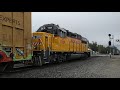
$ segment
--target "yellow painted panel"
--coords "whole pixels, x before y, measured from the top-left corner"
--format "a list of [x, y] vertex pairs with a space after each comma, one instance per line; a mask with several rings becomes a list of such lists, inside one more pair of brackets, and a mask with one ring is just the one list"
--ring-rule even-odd
[[6, 26], [2, 25], [4, 26], [1, 26], [0, 35], [0, 42], [2, 46], [12, 46], [12, 42], [13, 44], [12, 39], [12, 29], [14, 28]]
[[15, 50], [16, 47], [21, 48], [21, 46], [25, 54], [24, 57], [26, 57], [33, 52], [30, 51], [32, 51], [31, 46], [31, 39], [32, 41], [31, 36], [32, 36], [31, 31], [32, 33], [31, 28], [31, 12], [0, 12], [0, 45], [1, 43], [5, 44], [1, 46], [7, 45], [5, 46], [11, 46], [9, 47], [13, 48], [13, 52], [16, 52], [16, 48]]

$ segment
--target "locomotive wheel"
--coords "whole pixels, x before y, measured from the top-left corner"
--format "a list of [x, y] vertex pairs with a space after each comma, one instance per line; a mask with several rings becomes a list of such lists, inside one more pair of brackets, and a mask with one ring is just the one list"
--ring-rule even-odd
[[42, 66], [42, 60], [40, 56], [36, 56], [35, 58], [34, 56], [34, 66]]
[[88, 57], [91, 57], [90, 52], [88, 53]]
[[88, 58], [88, 54], [86, 52], [84, 55], [84, 59], [87, 59]]
[[55, 63], [57, 61], [54, 55], [50, 55], [52, 56], [49, 56], [49, 62], [51, 63]]
[[64, 61], [67, 61], [67, 57], [68, 56], [64, 55]]
[[62, 63], [63, 60], [60, 58], [58, 59], [58, 63]]
[[42, 60], [40, 56], [38, 56], [38, 66], [42, 66]]
[[66, 61], [69, 61], [71, 56], [72, 55], [66, 55]]
[[57, 59], [57, 63], [62, 63], [64, 60], [63, 56], [61, 55], [59, 55]]
[[33, 65], [36, 66], [36, 57], [34, 57], [33, 60]]

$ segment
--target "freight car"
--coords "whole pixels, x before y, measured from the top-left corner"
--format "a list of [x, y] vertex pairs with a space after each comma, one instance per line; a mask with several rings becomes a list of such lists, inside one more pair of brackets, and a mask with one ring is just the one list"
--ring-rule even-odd
[[15, 63], [20, 62], [24, 62], [26, 60], [31, 60], [32, 58], [32, 53], [31, 38], [32, 34], [31, 27], [31, 13], [29, 12], [0, 12], [0, 71], [2, 71], [7, 68], [12, 68], [14, 64]]
[[66, 61], [71, 55], [72, 54], [80, 54], [82, 56], [86, 57], [90, 57], [90, 52], [88, 50], [88, 40], [80, 35], [79, 34], [70, 32], [70, 31], [63, 28], [60, 28], [59, 25], [51, 24], [46, 24], [42, 26], [37, 30], [37, 31], [33, 33], [32, 41], [33, 45], [33, 60], [36, 64], [37, 66], [41, 66], [41, 65], [46, 63], [61, 62]]

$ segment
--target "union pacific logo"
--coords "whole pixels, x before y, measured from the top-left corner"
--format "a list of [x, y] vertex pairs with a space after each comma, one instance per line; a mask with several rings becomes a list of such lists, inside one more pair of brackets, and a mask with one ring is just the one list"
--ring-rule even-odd
[[79, 43], [81, 42], [77, 41], [71, 39], [71, 42], [74, 43], [81, 44]]
[[71, 42], [75, 43], [74, 42], [76, 41], [71, 39]]
[[60, 41], [62, 42], [60, 43], [65, 44], [65, 41], [63, 40]]
[[0, 22], [3, 21], [11, 23], [16, 23], [14, 24], [20, 25], [20, 21], [18, 21], [18, 20], [7, 17], [6, 17], [2, 15], [0, 15]]

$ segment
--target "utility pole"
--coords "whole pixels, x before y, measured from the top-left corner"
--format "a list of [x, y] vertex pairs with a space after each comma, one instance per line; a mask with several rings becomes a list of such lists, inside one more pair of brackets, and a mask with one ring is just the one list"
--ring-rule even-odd
[[114, 47], [114, 35], [112, 35], [113, 43], [113, 56], [114, 54], [114, 50], [115, 52]]
[[119, 38], [118, 40], [117, 38], [116, 42], [120, 42]]
[[[116, 39], [116, 42], [120, 43], [120, 39]], [[120, 52], [117, 53], [120, 54]]]
[[109, 54], [111, 59], [111, 34], [108, 34], [109, 38], [109, 42], [108, 42], [110, 49], [110, 53]]

